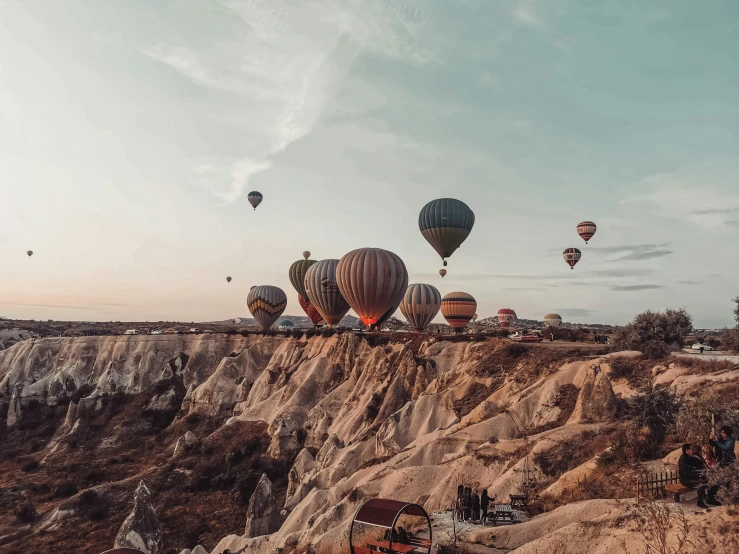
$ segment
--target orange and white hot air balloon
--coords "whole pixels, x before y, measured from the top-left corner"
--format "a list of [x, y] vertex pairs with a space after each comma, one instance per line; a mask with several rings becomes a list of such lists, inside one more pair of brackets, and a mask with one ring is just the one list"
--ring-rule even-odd
[[548, 314], [544, 316], [544, 322], [547, 327], [558, 328], [562, 323], [562, 317], [557, 314]]
[[498, 311], [498, 322], [502, 328], [509, 328], [513, 322], [517, 321], [517, 316], [515, 311], [507, 308], [503, 308]]
[[580, 260], [582, 255], [580, 250], [576, 248], [567, 248], [563, 253], [563, 257], [566, 262], [572, 270], [574, 267]]
[[577, 232], [583, 240], [587, 243], [594, 235], [596, 233], [597, 227], [595, 223], [591, 221], [581, 221], [577, 226]]
[[441, 310], [442, 314], [449, 324], [455, 331], [460, 332], [470, 321], [476, 312], [477, 304], [473, 296], [464, 292], [451, 292], [444, 296], [441, 301]]

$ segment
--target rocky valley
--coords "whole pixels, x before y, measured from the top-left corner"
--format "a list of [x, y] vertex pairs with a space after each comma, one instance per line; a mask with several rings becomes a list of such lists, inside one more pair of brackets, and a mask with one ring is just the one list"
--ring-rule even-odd
[[[458, 551], [479, 552], [645, 552], [644, 508], [634, 504], [638, 474], [674, 467], [676, 449], [702, 425], [709, 407], [729, 422], [739, 408], [739, 367], [731, 363], [675, 356], [659, 361], [644, 360], [639, 352], [609, 352], [600, 345], [565, 343], [523, 345], [481, 335], [357, 334], [349, 332], [322, 336], [200, 335], [82, 337], [23, 340], [0, 352], [0, 552], [60, 551], [97, 553], [122, 543], [156, 552], [339, 553], [348, 552], [349, 524], [356, 509], [368, 498], [392, 498], [418, 503], [433, 515], [435, 547], [449, 550], [456, 534]], [[465, 524], [455, 531], [448, 515], [459, 484], [484, 489], [501, 501], [524, 490], [531, 498], [529, 510], [518, 524], [495, 527]], [[730, 505], [699, 512], [690, 500], [682, 503], [686, 537], [717, 552], [736, 552], [739, 515]], [[661, 410], [667, 398], [676, 412], [662, 424], [649, 414]], [[668, 522], [676, 528], [669, 541], [679, 540], [679, 520], [668, 513]]]

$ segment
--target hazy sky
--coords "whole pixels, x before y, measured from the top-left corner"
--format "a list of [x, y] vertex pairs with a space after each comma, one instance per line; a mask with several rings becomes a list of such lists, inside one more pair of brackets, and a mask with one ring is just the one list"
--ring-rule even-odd
[[[336, 258], [359, 246], [389, 248], [404, 259], [412, 282], [431, 282], [443, 293], [463, 289], [478, 298], [480, 318], [510, 306], [522, 317], [539, 319], [553, 310], [569, 321], [624, 323], [646, 308], [687, 307], [699, 327], [730, 325], [733, 296], [739, 295], [739, 1], [655, 1], [331, 0], [317, 1], [243, 0], [0, 0], [0, 316], [45, 319], [204, 321], [247, 315], [246, 298], [250, 285], [275, 284], [289, 293], [288, 314], [302, 314], [286, 270], [308, 248], [315, 259]], [[477, 213], [473, 233], [451, 259], [444, 281], [436, 274], [442, 263], [418, 231], [417, 214], [426, 201], [443, 196], [459, 197]], [[587, 247], [574, 230], [582, 219], [596, 220], [599, 232]], [[561, 258], [561, 250], [572, 245], [583, 250], [583, 261], [572, 272]], [[265, 200], [255, 213], [245, 198], [250, 190], [261, 190]]]

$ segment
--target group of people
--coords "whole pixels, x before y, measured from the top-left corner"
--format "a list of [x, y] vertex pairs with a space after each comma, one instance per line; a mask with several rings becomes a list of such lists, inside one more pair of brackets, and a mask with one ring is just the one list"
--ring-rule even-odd
[[610, 337], [596, 334], [594, 337], [594, 341], [598, 344], [610, 344]]
[[384, 540], [389, 541], [400, 544], [410, 544], [410, 538], [408, 533], [402, 526], [398, 526], [397, 532], [395, 528], [387, 529], [384, 536]]
[[716, 506], [721, 504], [716, 496], [720, 485], [709, 486], [706, 474], [707, 469], [717, 466], [725, 467], [732, 464], [736, 461], [735, 448], [735, 439], [731, 427], [725, 426], [721, 428], [719, 436], [714, 436], [710, 438], [707, 444], [702, 447], [685, 443], [682, 448], [682, 454], [678, 462], [678, 475], [680, 483], [685, 486], [696, 489], [698, 494], [697, 505], [702, 508], [708, 508], [707, 504]]
[[491, 502], [494, 501], [494, 497], [489, 497], [486, 489], [482, 489], [480, 496], [477, 490], [459, 484], [456, 503], [456, 516], [459, 521], [467, 521], [484, 523], [487, 519], [488, 515], [488, 509]]

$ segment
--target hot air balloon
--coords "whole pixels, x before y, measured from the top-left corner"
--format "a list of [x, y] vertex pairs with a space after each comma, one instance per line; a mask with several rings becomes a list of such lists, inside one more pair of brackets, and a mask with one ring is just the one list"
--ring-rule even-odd
[[475, 322], [478, 318], [478, 314], [476, 313], [475, 313], [472, 318], [472, 321]]
[[447, 274], [447, 270], [445, 269], [441, 269], [440, 268], [439, 273], [443, 279], [446, 274]]
[[379, 248], [360, 248], [344, 255], [338, 263], [336, 271], [336, 281], [342, 295], [357, 314], [360, 320], [371, 329], [389, 318], [398, 307], [408, 286], [408, 274], [404, 263], [396, 254]]
[[441, 301], [441, 310], [442, 314], [452, 328], [459, 333], [466, 326], [476, 312], [477, 303], [472, 295], [462, 292], [451, 292], [444, 296]]
[[410, 325], [417, 331], [422, 332], [434, 318], [437, 314], [441, 305], [441, 296], [438, 290], [433, 286], [426, 284], [412, 284], [409, 285], [399, 306], [401, 311]]
[[475, 217], [473, 212], [465, 203], [455, 199], [447, 198], [441, 198], [430, 202], [423, 207], [419, 215], [419, 226], [421, 233], [442, 258], [445, 267], [447, 263], [446, 258], [450, 257], [458, 247], [462, 244], [469, 234], [475, 222]]
[[596, 232], [597, 228], [596, 224], [590, 221], [582, 221], [577, 226], [577, 232], [586, 243], [593, 237]]
[[573, 269], [576, 264], [578, 263], [581, 258], [581, 251], [576, 248], [567, 248], [563, 253], [563, 257], [567, 264]]
[[227, 276], [226, 279], [228, 283], [230, 283], [232, 279], [230, 276]]
[[555, 328], [559, 327], [562, 323], [562, 317], [557, 314], [548, 314], [544, 316], [544, 323], [549, 327]]
[[261, 193], [257, 191], [253, 191], [248, 194], [247, 198], [249, 202], [255, 210], [262, 203], [263, 197]]
[[278, 287], [267, 285], [253, 287], [250, 291], [247, 300], [248, 308], [252, 315], [263, 330], [269, 329], [272, 325], [281, 315], [284, 311], [287, 303], [287, 298], [283, 290]]
[[254, 289], [255, 288], [257, 287], [255, 286], [251, 286], [250, 289], [250, 291]]
[[329, 327], [338, 324], [348, 311], [350, 307], [342, 295], [336, 281], [336, 273], [339, 260], [335, 259], [326, 259], [309, 266], [305, 276], [305, 287], [308, 299], [317, 310]]
[[298, 297], [298, 301], [301, 307], [312, 322], [314, 326], [324, 325], [325, 323], [321, 315], [315, 307], [305, 298], [299, 294]]
[[300, 296], [304, 298], [308, 298], [305, 286], [305, 277], [308, 270], [313, 264], [317, 263], [316, 260], [304, 259], [295, 261], [290, 267], [288, 274], [291, 283]]
[[498, 310], [498, 322], [502, 328], [509, 328], [512, 323], [518, 319], [514, 310], [506, 308]]
[[240, 325], [242, 321], [241, 318], [235, 318], [234, 320], [234, 324], [236, 325]]
[[33, 251], [29, 250], [28, 252], [27, 250], [27, 254], [30, 258], [33, 254]]
[[306, 260], [310, 258], [311, 252], [306, 250], [306, 251], [303, 252], [303, 256]]

